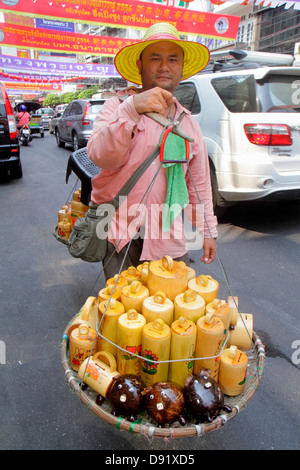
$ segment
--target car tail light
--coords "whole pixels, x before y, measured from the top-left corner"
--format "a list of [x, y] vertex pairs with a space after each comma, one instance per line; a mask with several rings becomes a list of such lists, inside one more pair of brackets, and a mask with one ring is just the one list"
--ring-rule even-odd
[[17, 127], [15, 119], [13, 115], [7, 115], [9, 128], [10, 138], [13, 139], [17, 138]]
[[82, 121], [82, 125], [89, 125], [90, 121], [89, 120], [89, 102], [86, 103], [86, 104], [84, 113]]
[[12, 107], [5, 89], [3, 87], [2, 90], [6, 111], [8, 122], [9, 128], [10, 138], [13, 139], [17, 138], [17, 127]]
[[292, 145], [292, 139], [291, 132], [289, 126], [281, 124], [247, 124], [243, 126], [247, 137], [250, 142], [257, 145], [278, 146], [287, 146]]

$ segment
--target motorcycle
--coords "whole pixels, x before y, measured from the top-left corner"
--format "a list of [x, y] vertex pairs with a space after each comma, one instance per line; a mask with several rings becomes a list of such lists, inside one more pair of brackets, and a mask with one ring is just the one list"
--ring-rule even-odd
[[32, 140], [32, 138], [29, 126], [25, 125], [23, 125], [19, 131], [19, 140], [22, 145], [27, 146]]

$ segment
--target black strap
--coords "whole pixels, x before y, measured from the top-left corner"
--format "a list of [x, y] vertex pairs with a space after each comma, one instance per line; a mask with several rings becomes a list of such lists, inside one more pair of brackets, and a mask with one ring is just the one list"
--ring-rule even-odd
[[[126, 196], [132, 189], [141, 176], [144, 172], [160, 153], [160, 143], [159, 143], [151, 155], [145, 160], [142, 163], [134, 172], [124, 185], [120, 190], [117, 195], [114, 199], [116, 200], [118, 204], [116, 210], [119, 206], [119, 198], [122, 196]], [[181, 122], [181, 121], [185, 115], [185, 112], [182, 112], [177, 121], [177, 122]]]

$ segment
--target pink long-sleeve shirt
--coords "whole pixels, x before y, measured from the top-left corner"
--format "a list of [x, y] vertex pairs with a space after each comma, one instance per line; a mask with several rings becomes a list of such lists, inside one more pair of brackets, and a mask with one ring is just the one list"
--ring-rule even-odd
[[[87, 147], [88, 156], [101, 170], [99, 174], [92, 179], [92, 190], [91, 199], [94, 204], [99, 204], [110, 201], [119, 191], [134, 171], [154, 150], [161, 137], [163, 129], [161, 125], [149, 118], [136, 112], [133, 101], [133, 96], [129, 96], [122, 103], [117, 96], [106, 101], [95, 121], [92, 135], [89, 140]], [[158, 156], [144, 173], [121, 205], [111, 224], [108, 234], [108, 240], [114, 244], [119, 252], [128, 243], [140, 225], [144, 225], [145, 233], [141, 260], [161, 259], [165, 254], [177, 258], [187, 253], [187, 244], [184, 234], [184, 224], [180, 215], [172, 223], [170, 232], [162, 232], [161, 226], [162, 210], [167, 194], [167, 182], [165, 168], [160, 169], [151, 190], [145, 199], [145, 192], [151, 183], [160, 165]], [[189, 164], [193, 179], [193, 183], [186, 164], [182, 165], [189, 194], [189, 204], [185, 211], [188, 217], [202, 234], [206, 238], [217, 237], [217, 220], [213, 213], [209, 166], [206, 148], [199, 125], [186, 109], [176, 101], [175, 121], [184, 110], [186, 114], [179, 125], [195, 140], [191, 145], [192, 157]], [[204, 222], [202, 209], [199, 210], [199, 198], [204, 209]], [[144, 206], [139, 205], [142, 200]], [[194, 183], [197, 189], [195, 192]]]

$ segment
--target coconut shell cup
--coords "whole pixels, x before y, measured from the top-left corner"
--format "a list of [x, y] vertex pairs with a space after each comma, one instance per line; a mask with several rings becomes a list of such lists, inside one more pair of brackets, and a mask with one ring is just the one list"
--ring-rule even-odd
[[219, 414], [223, 410], [228, 412], [232, 411], [231, 407], [224, 404], [224, 397], [223, 393], [215, 381], [210, 377], [208, 369], [203, 369], [196, 375], [189, 375], [185, 381], [184, 390], [185, 405], [188, 415], [191, 419], [195, 419], [197, 423], [208, 421], [208, 422], [212, 422]]
[[129, 418], [129, 421], [133, 421], [136, 419], [136, 415], [142, 412], [145, 408], [145, 396], [143, 393], [145, 386], [141, 378], [133, 374], [126, 374], [126, 375], [115, 377], [111, 386], [108, 397], [113, 407], [112, 415], [117, 416], [125, 416]]
[[170, 382], [157, 382], [145, 390], [146, 398], [146, 409], [150, 417], [157, 423], [158, 427], [162, 427], [166, 424], [170, 424], [177, 420], [183, 425], [185, 425], [186, 421], [183, 415], [185, 403], [182, 391], [174, 384]]

